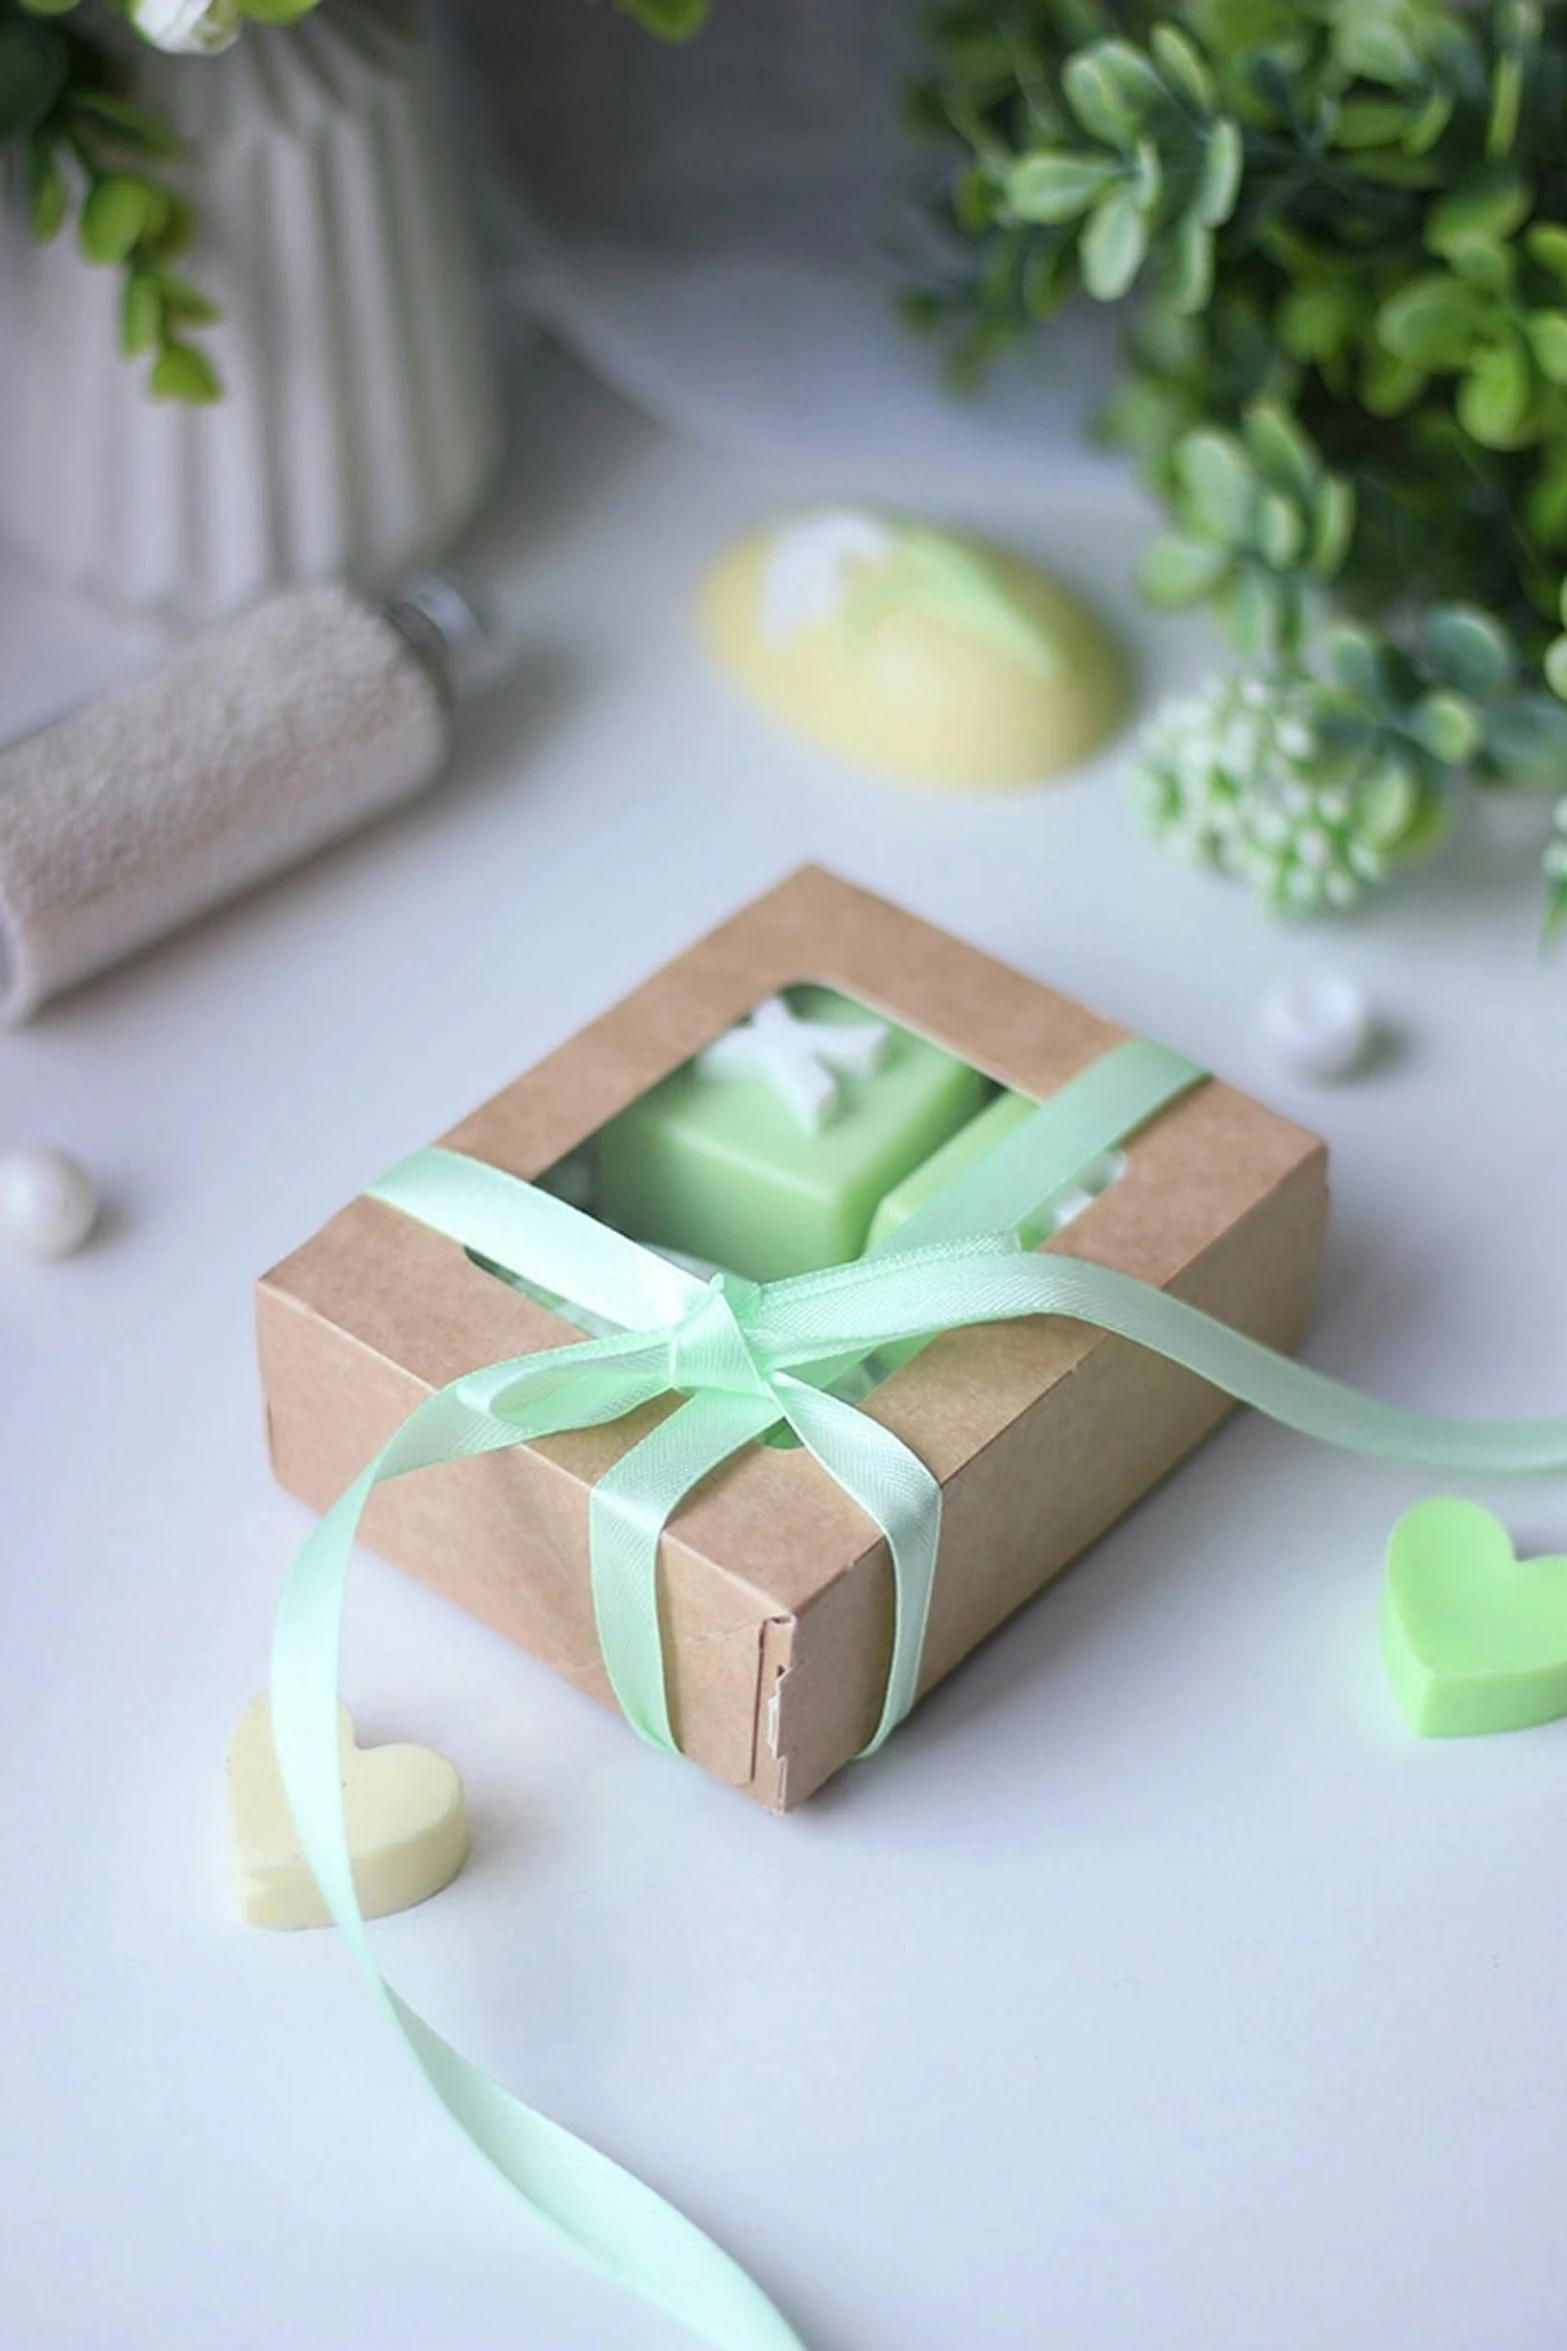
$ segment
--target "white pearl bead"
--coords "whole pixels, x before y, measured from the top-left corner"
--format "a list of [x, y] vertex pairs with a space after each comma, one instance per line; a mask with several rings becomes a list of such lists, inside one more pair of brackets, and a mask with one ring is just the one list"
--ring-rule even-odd
[[1351, 1075], [1364, 1059], [1372, 1034], [1372, 1019], [1364, 992], [1344, 974], [1326, 972], [1281, 980], [1266, 991], [1259, 1007], [1259, 1027], [1265, 1044], [1279, 1062], [1295, 1076], [1327, 1085]]
[[52, 1148], [19, 1149], [0, 1159], [0, 1240], [28, 1255], [42, 1259], [64, 1258], [82, 1246], [96, 1222], [98, 1206], [94, 1185], [84, 1169], [68, 1155]]

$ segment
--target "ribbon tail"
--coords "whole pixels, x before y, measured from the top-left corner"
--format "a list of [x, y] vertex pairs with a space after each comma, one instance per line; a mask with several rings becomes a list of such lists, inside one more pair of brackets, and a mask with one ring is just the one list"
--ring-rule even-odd
[[1052, 1314], [1091, 1325], [1145, 1347], [1301, 1435], [1361, 1455], [1464, 1473], [1558, 1473], [1567, 1471], [1567, 1417], [1489, 1422], [1441, 1416], [1391, 1404], [1312, 1369], [1130, 1274], [1055, 1251], [1025, 1253], [1000, 1234], [882, 1257], [772, 1286], [766, 1293], [761, 1335], [766, 1359], [780, 1383], [785, 1367], [807, 1367], [825, 1351], [824, 1341], [863, 1352], [914, 1334]]
[[[343, 1810], [337, 1735], [337, 1671], [347, 1570], [361, 1514], [377, 1484], [416, 1468], [520, 1443], [557, 1421], [547, 1402], [535, 1417], [502, 1420], [463, 1400], [461, 1380], [422, 1404], [325, 1517], [301, 1550], [280, 1597], [272, 1650], [271, 1713], [278, 1764], [304, 1852], [330, 1913], [386, 2013], [436, 2097], [461, 2130], [542, 2220], [612, 2281], [670, 2314], [719, 2351], [806, 2351], [802, 2341], [753, 2279], [689, 2219], [632, 2174], [495, 2083], [454, 2049], [385, 1979], [375, 1960], [356, 1895]], [[623, 1384], [606, 1377], [603, 1395], [585, 1417], [606, 1421], [628, 1408]], [[507, 1401], [516, 1407], [523, 1381], [515, 1377]], [[581, 1398], [575, 1396], [576, 1425], [584, 1425]]]
[[386, 1988], [392, 2010], [418, 2065], [448, 2113], [488, 2161], [570, 2247], [618, 2285], [672, 2316], [720, 2351], [806, 2351], [805, 2344], [753, 2278], [693, 2222], [633, 2174], [503, 2089], [463, 2057], [390, 1987]]
[[986, 1263], [976, 1287], [974, 1320], [1007, 1319], [1032, 1312], [1067, 1315], [1143, 1345], [1295, 1432], [1337, 1448], [1394, 1462], [1473, 1474], [1561, 1473], [1567, 1470], [1567, 1417], [1490, 1422], [1440, 1416], [1392, 1404], [1299, 1363], [1171, 1295], [1113, 1269], [1058, 1255]]

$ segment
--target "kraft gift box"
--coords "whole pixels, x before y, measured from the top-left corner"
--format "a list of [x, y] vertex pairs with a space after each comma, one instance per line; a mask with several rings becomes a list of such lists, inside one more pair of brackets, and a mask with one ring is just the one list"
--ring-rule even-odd
[[[1128, 1035], [1113, 1023], [889, 904], [816, 868], [805, 868], [722, 925], [439, 1139], [446, 1147], [536, 1180], [769, 996], [808, 983], [829, 987], [1023, 1094], [1043, 1099]], [[920, 1689], [932, 1687], [1213, 1431], [1230, 1406], [1205, 1383], [1128, 1342], [1061, 1318], [948, 1331], [896, 1368], [860, 1406], [903, 1438], [943, 1485], [943, 1530]], [[865, 1745], [881, 1710], [891, 1648], [893, 1585], [885, 1540], [806, 1452], [755, 1442], [711, 1477], [678, 1509], [661, 1542], [659, 1599], [673, 1727], [686, 1756], [766, 1807], [798, 1806]], [[571, 1342], [578, 1329], [394, 1207], [361, 1196], [260, 1281], [258, 1340], [271, 1458], [281, 1483], [318, 1510], [329, 1505], [422, 1397], [471, 1368]], [[1123, 1173], [1047, 1245], [1137, 1275], [1277, 1347], [1294, 1348], [1304, 1331], [1327, 1218], [1326, 1153], [1322, 1142], [1221, 1082], [1207, 1080], [1167, 1108], [1125, 1146]], [[588, 1497], [594, 1481], [675, 1402], [670, 1398], [613, 1424], [423, 1471], [380, 1488], [365, 1515], [367, 1544], [609, 1704], [588, 1583]]]

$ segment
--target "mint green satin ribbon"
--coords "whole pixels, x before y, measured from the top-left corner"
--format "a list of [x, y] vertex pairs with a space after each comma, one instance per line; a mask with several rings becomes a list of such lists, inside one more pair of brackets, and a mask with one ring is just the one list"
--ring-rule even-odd
[[[627, 1329], [468, 1373], [420, 1404], [306, 1542], [281, 1596], [272, 1653], [272, 1719], [278, 1761], [307, 1861], [358, 1963], [436, 2094], [464, 2132], [543, 2219], [620, 2284], [674, 2315], [721, 2351], [805, 2351], [798, 2337], [755, 2283], [705, 2235], [643, 2183], [497, 2086], [432, 2029], [379, 1973], [355, 1897], [341, 1801], [336, 1717], [341, 1611], [351, 1549], [363, 1507], [377, 1484], [416, 1469], [607, 1422], [673, 1392], [688, 1400], [629, 1451], [595, 1489], [590, 1522], [594, 1607], [614, 1689], [643, 1736], [672, 1746], [656, 1603], [658, 1534], [683, 1495], [723, 1459], [782, 1419], [887, 1535], [898, 1605], [892, 1670], [873, 1749], [913, 1703], [939, 1535], [940, 1487], [891, 1431], [814, 1385], [812, 1375], [887, 1346], [958, 1327], [1043, 1314], [1073, 1318], [1143, 1345], [1297, 1431], [1362, 1454], [1472, 1472], [1567, 1470], [1567, 1420], [1486, 1424], [1438, 1419], [1377, 1402], [1279, 1355], [1154, 1288], [1099, 1265], [1022, 1251], [1013, 1234], [1042, 1201], [1200, 1073], [1140, 1043], [1106, 1056], [870, 1259], [767, 1286], [721, 1276], [706, 1285], [531, 1186], [448, 1152], [418, 1153], [375, 1188], [375, 1195]], [[982, 1205], [999, 1229], [964, 1222]]]

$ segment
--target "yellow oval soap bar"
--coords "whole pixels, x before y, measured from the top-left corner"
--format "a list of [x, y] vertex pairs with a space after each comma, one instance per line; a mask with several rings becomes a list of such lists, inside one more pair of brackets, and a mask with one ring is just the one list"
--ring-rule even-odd
[[702, 584], [701, 614], [705, 638], [718, 663], [771, 715], [832, 753], [903, 779], [956, 787], [1002, 786], [1046, 779], [1083, 760], [1112, 733], [1126, 705], [1124, 663], [1100, 625], [1064, 587], [1021, 558], [977, 540], [857, 509], [823, 509], [787, 519], [741, 539], [717, 558]]

